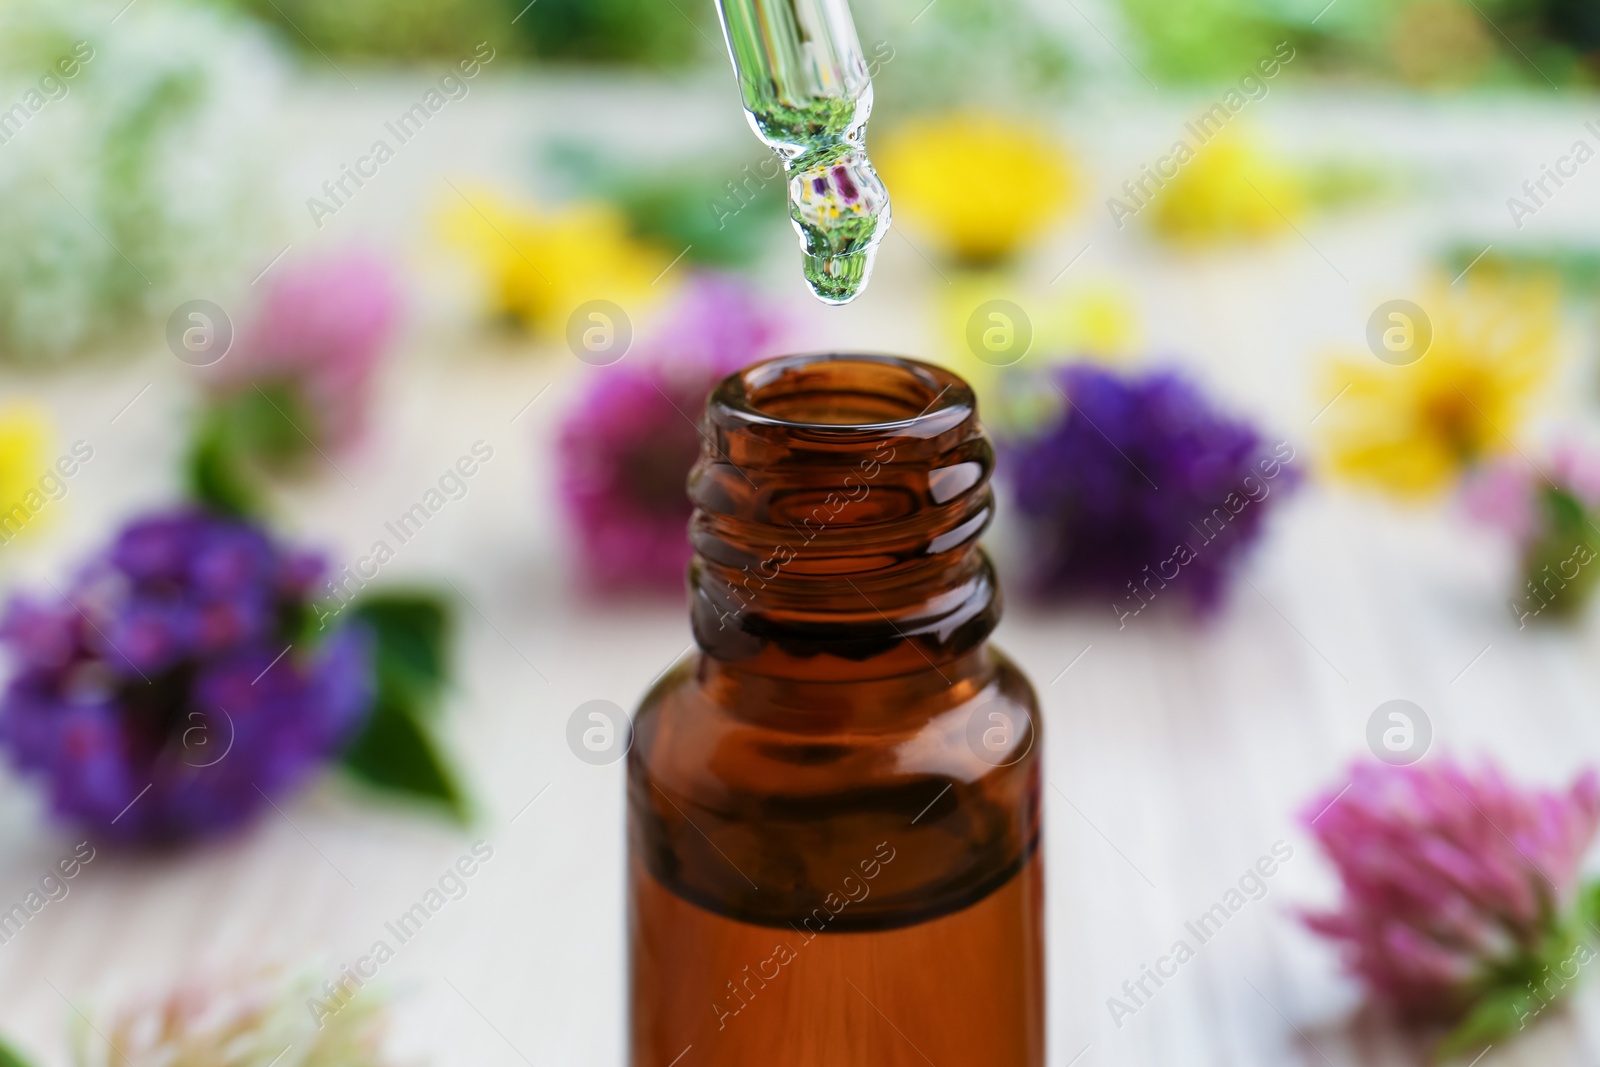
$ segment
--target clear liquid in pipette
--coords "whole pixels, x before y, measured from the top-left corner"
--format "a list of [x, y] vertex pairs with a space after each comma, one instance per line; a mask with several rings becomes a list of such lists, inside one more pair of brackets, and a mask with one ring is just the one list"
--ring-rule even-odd
[[872, 86], [846, 0], [720, 0], [722, 19], [748, 119], [756, 133], [784, 162], [791, 220], [801, 241], [804, 276], [813, 293], [824, 302], [839, 305], [854, 299], [867, 286], [878, 245], [892, 222], [888, 193], [866, 155], [863, 132], [872, 107]]

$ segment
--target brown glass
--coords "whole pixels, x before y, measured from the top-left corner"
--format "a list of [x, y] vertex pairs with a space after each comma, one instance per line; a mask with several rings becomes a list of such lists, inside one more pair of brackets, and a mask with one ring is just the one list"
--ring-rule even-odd
[[702, 425], [706, 445], [691, 477], [691, 619], [699, 654], [664, 677], [642, 701], [629, 758], [631, 1065], [644, 1067], [1043, 1067], [1044, 1049], [1038, 742], [1035, 694], [1021, 672], [986, 643], [1001, 610], [993, 569], [977, 541], [993, 515], [992, 452], [968, 385], [944, 370], [909, 360], [863, 355], [809, 355], [767, 360], [725, 380], [710, 398]]

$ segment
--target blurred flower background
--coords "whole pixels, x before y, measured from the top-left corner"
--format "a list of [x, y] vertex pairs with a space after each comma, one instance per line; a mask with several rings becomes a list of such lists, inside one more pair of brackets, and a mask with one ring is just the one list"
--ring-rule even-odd
[[[785, 205], [785, 174], [741, 114], [713, 4], [662, 0], [12, 0], [0, 6], [0, 523], [5, 685], [0, 724], [0, 1032], [19, 1063], [622, 1063], [621, 770], [570, 747], [570, 716], [597, 699], [625, 709], [688, 649], [684, 478], [705, 442], [698, 409], [722, 375], [781, 351], [888, 350], [944, 363], [973, 383], [996, 445], [998, 513], [987, 540], [1011, 604], [998, 640], [1036, 681], [1046, 719], [1052, 1063], [1410, 1063], [1438, 1051], [1496, 1062], [1593, 1063], [1597, 1000], [1583, 992], [1590, 930], [1600, 706], [1592, 596], [1600, 569], [1600, 9], [1586, 0], [883, 0], [854, 7], [875, 104], [866, 142], [893, 198], [894, 223], [865, 296], [833, 310], [806, 295]], [[1127, 1019], [1106, 1010], [1280, 837], [1293, 855], [1263, 898]], [[495, 842], [495, 864], [468, 875], [467, 834]], [[416, 906], [430, 925], [399, 944], [385, 925]], [[304, 1002], [345, 1004], [327, 1031]]]

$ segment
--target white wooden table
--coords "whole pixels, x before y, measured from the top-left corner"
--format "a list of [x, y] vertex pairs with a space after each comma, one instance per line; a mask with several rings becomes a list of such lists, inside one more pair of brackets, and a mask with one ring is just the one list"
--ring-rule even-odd
[[[300, 218], [287, 237], [305, 252], [367, 235], [416, 268], [417, 319], [384, 389], [382, 414], [366, 447], [317, 484], [284, 497], [284, 525], [352, 560], [476, 439], [492, 442], [496, 456], [384, 573], [395, 578], [450, 577], [468, 597], [450, 736], [484, 813], [472, 834], [376, 805], [337, 783], [319, 787], [233, 841], [173, 856], [101, 857], [0, 953], [0, 1027], [51, 1067], [64, 1063], [65, 997], [88, 1002], [228, 965], [317, 959], [331, 977], [370, 946], [479, 837], [494, 857], [382, 973], [397, 999], [400, 1047], [437, 1064], [621, 1064], [623, 1057], [622, 767], [581, 764], [562, 740], [570, 710], [593, 697], [629, 706], [689, 641], [683, 608], [669, 604], [588, 605], [570, 588], [551, 491], [550, 434], [581, 369], [566, 353], [515, 358], [461, 330], [462, 288], [429, 251], [428, 212], [440, 203], [440, 176], [516, 176], [539, 136], [566, 129], [661, 150], [684, 110], [743, 144], [729, 84], [672, 88], [592, 81], [486, 82], [319, 235]], [[1332, 880], [1292, 813], [1365, 749], [1365, 720], [1380, 701], [1403, 696], [1427, 710], [1441, 750], [1493, 753], [1520, 777], [1554, 783], [1600, 757], [1595, 628], [1517, 632], [1504, 605], [1511, 561], [1493, 540], [1443, 512], [1407, 511], [1314, 483], [1281, 512], [1225, 612], [1206, 628], [1147, 612], [1119, 633], [1103, 606], [1038, 615], [1013, 606], [996, 639], [1031, 673], [1045, 706], [1051, 1067], [1411, 1063], [1417, 1052], [1362, 1016], [1331, 952], [1299, 929], [1294, 909], [1331, 898]], [[1278, 88], [1254, 121], [1286, 150], [1349, 150], [1435, 182], [1434, 193], [1307, 226], [1263, 251], [1170, 257], [1109, 223], [1093, 202], [1030, 266], [1041, 286], [1087, 243], [1092, 248], [1070, 276], [1120, 279], [1138, 295], [1149, 347], [1195, 367], [1218, 393], [1311, 453], [1315, 357], [1330, 348], [1358, 348], [1370, 308], [1416, 281], [1434, 242], [1461, 235], [1508, 238], [1504, 197], [1581, 132], [1583, 109], [1535, 101], [1493, 105], [1293, 94]], [[171, 496], [189, 373], [155, 345], [142, 361], [4, 384], [50, 403], [67, 443], [82, 436], [97, 450], [43, 537], [14, 554], [4, 581], [39, 586], [104, 538], [114, 518]], [[793, 297], [805, 344], [931, 351], [941, 280], [908, 245], [891, 236], [869, 295], [841, 312], [807, 304], [788, 248], [761, 273], [765, 286]], [[282, 109], [286, 212], [427, 77], [365, 73], [359, 97], [321, 80], [298, 88]], [[1061, 121], [1101, 189], [1165, 147], [1195, 102], [1140, 103], [1091, 94]], [[1278, 840], [1294, 849], [1262, 899], [1243, 910], [1134, 1016], [1114, 1023], [1106, 1004]], [[43, 826], [33, 793], [7, 774], [0, 789], [0, 903], [16, 898], [79, 838]], [[1600, 1003], [1587, 987], [1576, 1006], [1482, 1064], [1592, 1065], [1600, 1047]], [[1545, 237], [1597, 232], [1596, 173], [1535, 221]], [[1588, 367], [1573, 370], [1551, 421], [1582, 411], [1594, 387]], [[1573, 363], [1597, 350], [1591, 325], [1574, 319]]]

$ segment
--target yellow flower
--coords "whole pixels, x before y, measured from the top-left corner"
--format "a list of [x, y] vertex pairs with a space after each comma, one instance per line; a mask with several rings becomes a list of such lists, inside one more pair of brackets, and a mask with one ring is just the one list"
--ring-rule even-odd
[[0, 543], [8, 542], [19, 533], [32, 528], [38, 513], [45, 508], [47, 497], [41, 492], [40, 481], [48, 471], [47, 449], [51, 434], [49, 420], [43, 410], [27, 402], [13, 402], [0, 411]]
[[636, 323], [639, 309], [670, 289], [670, 278], [652, 285], [673, 260], [657, 246], [631, 237], [624, 213], [608, 203], [579, 203], [555, 212], [545, 212], [532, 202], [509, 199], [489, 191], [468, 189], [444, 210], [442, 224], [446, 238], [466, 250], [486, 276], [491, 287], [490, 304], [494, 313], [515, 318], [531, 331], [553, 340], [564, 336], [570, 316], [581, 304], [604, 299], [620, 306]]
[[1109, 362], [1126, 361], [1139, 343], [1138, 317], [1133, 299], [1125, 288], [1108, 279], [1092, 277], [1038, 288], [1026, 287], [998, 272], [964, 272], [956, 275], [948, 289], [941, 288], [940, 312], [943, 361], [972, 385], [979, 397], [986, 423], [1009, 431], [1021, 431], [1054, 413], [1058, 397], [1039, 394], [1035, 379], [1006, 371], [1030, 371], [1060, 361], [1088, 358]]
[[1421, 306], [1431, 322], [1432, 344], [1417, 362], [1395, 367], [1370, 355], [1333, 362], [1325, 376], [1325, 396], [1337, 398], [1320, 418], [1329, 447], [1328, 465], [1333, 473], [1407, 497], [1427, 496], [1449, 487], [1464, 471], [1496, 453], [1510, 449], [1537, 391], [1549, 381], [1555, 360], [1559, 323], [1556, 287], [1546, 281], [1510, 281], [1485, 279], [1456, 288], [1438, 284]]
[[1059, 338], [1052, 342], [1055, 347], [1070, 351], [1074, 358], [1090, 357], [1108, 362], [1119, 362], [1127, 359], [1141, 339], [1136, 310], [1129, 292], [1109, 280], [1092, 278], [1077, 285], [1062, 284], [1066, 287], [1060, 307]]
[[972, 110], [919, 118], [896, 128], [872, 154], [889, 190], [896, 217], [931, 233], [949, 255], [973, 263], [990, 263], [1010, 256], [1053, 224], [1075, 198], [1078, 183], [1075, 169], [1061, 146], [1046, 131], [1006, 116]]
[[1182, 164], [1177, 174], [1159, 190], [1152, 205], [1151, 224], [1157, 235], [1177, 243], [1195, 245], [1240, 239], [1271, 236], [1289, 230], [1292, 221], [1303, 214], [1307, 195], [1297, 175], [1240, 137], [1227, 133], [1200, 147], [1193, 158]]

